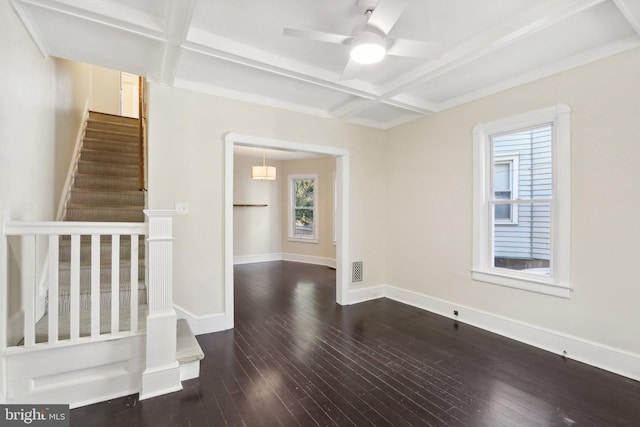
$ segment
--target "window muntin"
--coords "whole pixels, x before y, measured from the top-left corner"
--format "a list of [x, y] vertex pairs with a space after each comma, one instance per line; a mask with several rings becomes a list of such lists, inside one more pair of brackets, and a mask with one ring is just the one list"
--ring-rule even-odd
[[314, 174], [310, 175], [293, 175], [289, 176], [290, 207], [289, 211], [289, 238], [292, 240], [313, 241], [317, 241], [317, 175]]
[[479, 125], [474, 130], [474, 233], [472, 277], [476, 280], [568, 298], [570, 293], [570, 108], [563, 104]]

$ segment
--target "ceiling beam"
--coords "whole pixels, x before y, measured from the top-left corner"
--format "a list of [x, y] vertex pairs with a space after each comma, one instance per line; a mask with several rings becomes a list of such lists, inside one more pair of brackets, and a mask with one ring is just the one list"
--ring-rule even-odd
[[176, 74], [179, 61], [179, 56], [182, 45], [186, 39], [193, 15], [195, 2], [194, 0], [172, 0], [168, 13], [167, 20], [167, 40], [165, 46], [160, 77], [161, 82], [168, 85], [172, 85], [175, 79]]

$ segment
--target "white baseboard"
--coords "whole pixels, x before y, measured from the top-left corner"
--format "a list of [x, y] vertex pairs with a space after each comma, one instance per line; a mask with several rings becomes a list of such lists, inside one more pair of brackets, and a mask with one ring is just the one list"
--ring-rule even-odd
[[[468, 307], [415, 292], [388, 285], [379, 285], [349, 291], [349, 303], [353, 304], [379, 298], [384, 297], [440, 315], [540, 348], [544, 350], [624, 376], [640, 382], [640, 355], [583, 339], [573, 336]], [[458, 316], [454, 316], [454, 310], [458, 311]]]
[[199, 335], [227, 330], [233, 327], [233, 324], [229, 322], [225, 313], [218, 313], [201, 316], [196, 315], [181, 307], [175, 304], [173, 304], [178, 319], [186, 319], [194, 335]]
[[333, 268], [336, 268], [336, 260], [331, 258], [321, 257], [315, 256], [303, 255], [288, 253], [282, 253], [282, 260], [287, 261], [298, 262], [326, 266]]
[[234, 265], [238, 265], [245, 264], [265, 262], [276, 261], [282, 260], [282, 253], [273, 253], [271, 254], [260, 254], [252, 255], [234, 256]]
[[234, 265], [276, 261], [285, 261], [298, 262], [310, 264], [327, 266], [332, 268], [336, 268], [336, 260], [332, 258], [288, 253], [272, 253], [270, 254], [264, 254], [248, 255], [234, 256]]
[[350, 289], [348, 293], [348, 304], [350, 305], [368, 301], [380, 298], [385, 297], [386, 293], [386, 285], [379, 285], [375, 286], [370, 286], [353, 289]]

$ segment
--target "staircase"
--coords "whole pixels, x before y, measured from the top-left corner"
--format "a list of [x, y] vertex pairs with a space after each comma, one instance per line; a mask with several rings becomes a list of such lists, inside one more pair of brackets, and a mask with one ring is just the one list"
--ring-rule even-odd
[[[85, 134], [65, 211], [63, 221], [120, 222], [144, 222], [144, 192], [139, 190], [138, 173], [139, 119], [94, 112], [89, 112]], [[71, 272], [71, 242], [69, 236], [61, 238], [59, 245], [59, 311], [66, 314], [69, 310]], [[130, 237], [122, 236], [119, 246], [119, 305], [123, 308], [129, 307], [130, 302], [131, 274]], [[87, 236], [80, 241], [80, 310], [85, 311], [90, 310], [91, 298], [91, 239]], [[111, 239], [105, 236], [100, 242], [100, 304], [103, 309], [111, 308], [111, 259], [113, 250]], [[138, 277], [132, 279], [138, 281], [138, 304], [146, 304], [144, 235], [139, 237]], [[126, 325], [125, 318], [121, 325]]]
[[[0, 376], [0, 403], [60, 403], [76, 407], [135, 393], [143, 400], [182, 389], [181, 381], [199, 377], [200, 361], [204, 355], [186, 320], [177, 320], [172, 301], [173, 277], [172, 223], [174, 210], [144, 210], [145, 199], [138, 183], [138, 125], [135, 119], [91, 112], [81, 132], [83, 136], [68, 183], [68, 196], [61, 214], [62, 221], [44, 222], [12, 221], [9, 211], [0, 216]], [[20, 296], [21, 309], [7, 317], [10, 288]], [[43, 266], [35, 255], [45, 249], [47, 255]], [[20, 261], [16, 261], [12, 248], [19, 248]]]

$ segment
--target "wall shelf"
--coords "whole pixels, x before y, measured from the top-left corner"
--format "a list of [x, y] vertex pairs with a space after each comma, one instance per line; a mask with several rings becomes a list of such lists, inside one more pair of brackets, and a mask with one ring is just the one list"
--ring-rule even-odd
[[269, 205], [265, 204], [233, 204], [234, 207], [266, 207]]

